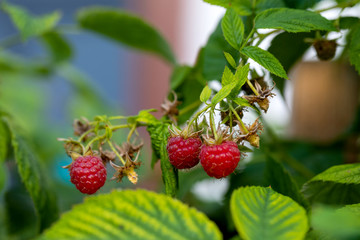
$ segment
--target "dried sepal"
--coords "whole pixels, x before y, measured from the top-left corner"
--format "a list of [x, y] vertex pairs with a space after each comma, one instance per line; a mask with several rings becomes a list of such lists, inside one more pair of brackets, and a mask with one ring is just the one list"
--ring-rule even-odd
[[269, 107], [269, 99], [267, 98], [272, 97], [276, 95], [270, 91], [274, 90], [275, 84], [270, 88], [262, 88], [260, 84], [256, 81], [255, 82], [255, 87], [256, 91], [260, 94], [258, 96], [254, 95], [243, 96], [243, 98], [244, 98], [249, 101], [250, 104], [258, 103], [259, 107], [266, 113]]
[[117, 145], [115, 145], [116, 148], [121, 156], [121, 157], [125, 158], [127, 154], [131, 159], [134, 158], [135, 154], [136, 153], [140, 151], [143, 146], [143, 142], [141, 142], [138, 144], [127, 142], [123, 142], [125, 143], [122, 143], [121, 147]]
[[250, 126], [246, 127], [248, 131], [248, 133], [246, 133], [242, 130], [240, 129], [241, 134], [236, 138], [237, 142], [239, 143], [244, 140], [247, 141], [253, 146], [257, 148], [259, 148], [260, 137], [259, 136], [260, 132], [263, 130], [263, 126], [262, 125], [259, 121], [259, 119], [256, 119], [254, 123]]
[[177, 119], [176, 119], [179, 114], [179, 111], [177, 107], [180, 103], [181, 102], [177, 101], [177, 96], [175, 92], [173, 91], [172, 90], [173, 97], [174, 95], [174, 100], [172, 101], [168, 100], [168, 98], [165, 98], [163, 103], [161, 105], [161, 110], [163, 114], [163, 115], [168, 116], [170, 120], [176, 123], [177, 121]]
[[111, 179], [112, 180], [116, 180], [117, 182], [121, 182], [124, 176], [128, 177], [129, 181], [134, 184], [136, 184], [138, 180], [138, 176], [136, 172], [135, 173], [135, 169], [139, 168], [139, 167], [141, 163], [139, 162], [138, 161], [139, 154], [137, 154], [135, 159], [134, 161], [128, 156], [130, 155], [126, 155], [126, 161], [124, 166], [119, 166], [114, 163], [115, 162], [110, 161], [110, 165], [117, 171]]
[[[82, 135], [91, 129], [92, 127], [87, 119], [83, 117], [81, 120], [77, 119], [75, 119], [73, 123], [74, 135], [76, 136], [80, 136]], [[86, 141], [91, 135], [93, 133], [88, 133], [84, 138], [83, 136], [82, 141]]]

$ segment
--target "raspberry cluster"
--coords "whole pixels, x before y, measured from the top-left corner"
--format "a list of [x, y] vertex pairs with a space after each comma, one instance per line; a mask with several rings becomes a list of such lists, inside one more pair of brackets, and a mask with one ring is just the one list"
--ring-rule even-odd
[[189, 137], [187, 131], [176, 133], [170, 131], [171, 135], [168, 140], [167, 149], [170, 163], [178, 169], [189, 169], [195, 166], [200, 162], [204, 170], [210, 177], [223, 178], [231, 174], [235, 169], [239, 163], [241, 154], [236, 143], [234, 141], [224, 140], [219, 142], [209, 141], [202, 142], [200, 137], [195, 133]]

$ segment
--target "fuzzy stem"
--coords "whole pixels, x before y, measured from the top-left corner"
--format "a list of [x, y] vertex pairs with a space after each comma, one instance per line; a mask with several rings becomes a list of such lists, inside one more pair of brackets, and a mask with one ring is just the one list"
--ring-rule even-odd
[[216, 143], [218, 139], [218, 136], [216, 130], [214, 115], [214, 110], [212, 107], [211, 110], [209, 112], [210, 126], [214, 136]]
[[253, 85], [249, 79], [247, 79], [247, 83], [248, 85], [257, 97], [258, 96], [260, 95]]
[[242, 120], [236, 111], [230, 103], [229, 106], [232, 112], [233, 112], [240, 124], [240, 126], [239, 126], [244, 133], [246, 134], [250, 133], [249, 132], [246, 127]]
[[239, 50], [240, 51], [246, 46], [249, 40], [253, 35], [255, 33], [255, 29], [254, 26], [244, 42], [241, 46]]
[[78, 141], [81, 142], [82, 142], [85, 137], [90, 133], [94, 131], [93, 127], [92, 129], [90, 129], [82, 134], [79, 138]]
[[188, 126], [190, 127], [195, 120], [197, 120], [198, 117], [203, 113], [208, 110], [211, 106], [208, 106], [206, 107], [200, 111], [196, 113], [189, 123]]
[[125, 162], [124, 160], [118, 152], [113, 145], [111, 141], [108, 140], [107, 142], [109, 145], [111, 149], [116, 155], [122, 163], [125, 167]]

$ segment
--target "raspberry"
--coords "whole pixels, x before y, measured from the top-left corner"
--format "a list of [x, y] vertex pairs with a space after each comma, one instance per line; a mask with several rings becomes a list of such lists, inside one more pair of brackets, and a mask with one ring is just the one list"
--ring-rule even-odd
[[240, 152], [236, 143], [231, 141], [225, 141], [220, 144], [214, 145], [203, 145], [201, 149], [200, 156], [200, 162], [203, 167], [205, 171], [210, 177], [214, 177], [219, 179], [227, 176], [233, 172], [237, 166], [240, 159]]
[[199, 154], [202, 144], [201, 140], [197, 137], [184, 138], [181, 136], [177, 136], [175, 137], [170, 137], [168, 141], [167, 148], [170, 163], [178, 169], [185, 169], [193, 167], [199, 163]]
[[106, 180], [107, 171], [102, 161], [99, 157], [93, 156], [80, 156], [71, 164], [70, 173], [71, 181], [81, 193], [92, 194], [96, 192], [100, 188], [103, 186]]

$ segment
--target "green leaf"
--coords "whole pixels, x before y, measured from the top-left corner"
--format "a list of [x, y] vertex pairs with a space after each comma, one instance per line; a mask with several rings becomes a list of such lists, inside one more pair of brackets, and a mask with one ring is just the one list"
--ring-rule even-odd
[[288, 32], [309, 32], [313, 30], [338, 31], [333, 25], [332, 22], [323, 17], [317, 13], [304, 10], [280, 8], [277, 9], [271, 9], [261, 12], [255, 19], [255, 28], [259, 29], [263, 28], [268, 29], [282, 29]]
[[[147, 130], [149, 133], [151, 138], [152, 150], [154, 151], [157, 158], [160, 159], [160, 164], [162, 172], [162, 177], [165, 187], [165, 191], [167, 195], [174, 197], [178, 188], [178, 176], [177, 169], [170, 163], [167, 152], [166, 148], [169, 135], [168, 127], [171, 125], [165, 123], [160, 123], [156, 124], [148, 125]], [[152, 163], [152, 165], [154, 164], [156, 163]]]
[[241, 53], [252, 59], [259, 64], [268, 70], [272, 73], [278, 76], [283, 78], [288, 79], [287, 75], [284, 69], [279, 61], [270, 53], [269, 52], [257, 47], [253, 46], [245, 46], [241, 51]]
[[69, 212], [63, 215], [61, 219], [57, 223], [44, 233], [40, 239], [44, 240], [49, 239], [121, 239], [143, 240], [152, 239], [166, 240], [170, 239], [183, 240], [195, 239], [200, 240], [218, 240], [222, 239], [221, 233], [215, 224], [211, 221], [202, 213], [194, 209], [187, 206], [179, 201], [163, 195], [143, 190], [126, 190], [124, 191], [115, 191], [111, 193], [87, 198], [84, 203], [76, 206]]
[[352, 205], [347, 205], [344, 207], [338, 210], [342, 211], [343, 210], [348, 211], [358, 216], [359, 218], [360, 216], [360, 204], [350, 204]]
[[212, 98], [211, 104], [214, 106], [225, 98], [229, 95], [236, 85], [236, 82], [234, 82], [232, 83], [222, 87], [218, 93]]
[[224, 36], [227, 41], [234, 49], [239, 50], [241, 50], [240, 49], [244, 34], [244, 27], [243, 23], [241, 19], [236, 12], [232, 9], [228, 9], [225, 14], [223, 18], [221, 23], [222, 29]]
[[289, 239], [296, 240], [302, 240], [308, 230], [308, 223], [306, 213], [303, 208], [290, 198], [282, 195], [274, 191], [270, 188], [258, 187], [243, 187], [233, 192], [230, 203], [231, 213], [237, 230], [243, 239], [258, 239], [285, 240]]
[[202, 91], [200, 95], [200, 101], [204, 103], [210, 98], [212, 90], [211, 92], [211, 90], [207, 84]]
[[160, 34], [157, 30], [137, 16], [121, 10], [116, 10], [109, 8], [92, 7], [90, 8], [85, 8], [78, 12], [77, 18], [79, 23], [82, 28], [93, 31], [100, 34], [131, 47], [156, 54], [162, 57], [169, 62], [175, 64], [176, 61], [173, 53], [168, 43]]
[[24, 9], [18, 6], [3, 2], [2, 5], [3, 10], [8, 14], [9, 14], [13, 22], [16, 26], [20, 32], [22, 39], [25, 40], [33, 36], [38, 36], [54, 28], [61, 16], [60, 12], [55, 12], [41, 16], [37, 17], [31, 15]]
[[237, 65], [234, 59], [230, 53], [224, 52], [224, 55], [228, 63], [235, 69], [237, 68]]
[[360, 164], [359, 163], [355, 164], [347, 164], [334, 166], [321, 173], [317, 175], [313, 178], [303, 185], [302, 191], [307, 199], [311, 202], [319, 202], [329, 204], [335, 204], [339, 205], [344, 204], [352, 204], [360, 202]]
[[128, 122], [131, 123], [136, 123], [148, 125], [151, 124], [156, 124], [159, 122], [151, 113], [151, 112], [155, 112], [158, 110], [154, 109], [146, 109], [148, 110], [143, 110], [139, 111], [138, 115], [133, 116], [128, 118]]
[[48, 183], [49, 182], [39, 161], [25, 139], [20, 133], [20, 132], [13, 124], [13, 120], [8, 118], [4, 118], [7, 124], [11, 134], [11, 142], [19, 174], [23, 182], [33, 201], [39, 221], [39, 230], [42, 231], [51, 225], [58, 217], [58, 210], [55, 197]]
[[54, 31], [50, 31], [45, 33], [41, 36], [44, 42], [52, 56], [54, 62], [58, 63], [60, 62], [69, 60], [72, 56], [72, 50], [69, 44], [58, 32]]
[[271, 188], [277, 192], [291, 198], [299, 204], [303, 206], [304, 208], [308, 208], [309, 206], [304, 197], [300, 192], [299, 188], [297, 184], [290, 174], [283, 166], [283, 165], [268, 155], [266, 162], [265, 178], [266, 178], [268, 184], [270, 184]]
[[351, 32], [349, 48], [348, 53], [349, 51], [349, 58], [350, 62], [355, 68], [360, 75], [360, 24], [357, 24], [352, 30]]
[[3, 121], [0, 113], [0, 166], [4, 163], [8, 155], [9, 149], [9, 143], [10, 139], [9, 134], [7, 127], [7, 126]]
[[259, 109], [253, 105], [249, 103], [249, 101], [241, 97], [232, 99], [237, 105], [244, 107], [249, 107], [253, 109], [260, 115], [261, 113]]
[[232, 8], [239, 14], [243, 16], [247, 16], [252, 14], [252, 0], [204, 0], [204, 2], [211, 3], [209, 4], [221, 6], [225, 8]]
[[334, 239], [338, 240], [353, 239], [359, 239], [360, 235], [360, 217], [352, 212], [349, 208], [342, 208], [338, 210], [328, 207], [322, 206], [314, 208], [312, 212], [311, 219], [312, 225], [314, 230], [320, 234], [323, 238], [328, 239]]
[[178, 65], [174, 67], [170, 80], [170, 87], [173, 91], [174, 90], [180, 86], [185, 80], [188, 74], [191, 72], [192, 68], [189, 66], [184, 65], [180, 66]]
[[246, 82], [248, 77], [249, 70], [249, 64], [245, 64], [247, 65], [243, 66], [236, 71], [235, 76], [236, 85], [234, 89], [232, 91], [230, 95], [232, 99], [238, 96], [242, 87]]
[[221, 82], [222, 86], [225, 86], [235, 82], [235, 77], [231, 70], [226, 66], [225, 67], [222, 77]]
[[220, 80], [225, 66], [226, 65], [231, 68], [231, 65], [227, 61], [223, 53], [223, 52], [227, 52], [233, 56], [235, 62], [238, 62], [240, 57], [239, 51], [237, 51], [232, 47], [227, 42], [224, 38], [221, 28], [220, 22], [214, 32], [210, 36], [208, 41], [203, 50], [203, 55], [202, 72], [205, 79], [209, 81], [214, 80]]

